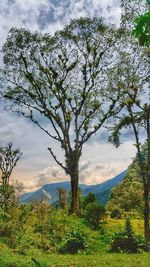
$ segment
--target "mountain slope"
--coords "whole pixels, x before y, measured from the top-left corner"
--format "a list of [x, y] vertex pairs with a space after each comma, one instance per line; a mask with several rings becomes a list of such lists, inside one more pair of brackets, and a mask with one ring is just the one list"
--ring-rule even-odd
[[[63, 188], [67, 190], [68, 191], [70, 191], [71, 187], [70, 186], [70, 182], [61, 182], [59, 183], [47, 184], [42, 187], [36, 191], [34, 192], [26, 193], [21, 196], [20, 201], [23, 203], [28, 203], [34, 200], [39, 200], [43, 198], [43, 197], [47, 197], [49, 200], [49, 201], [51, 204], [57, 201], [58, 199], [58, 188]], [[83, 190], [88, 186], [86, 185], [81, 185], [83, 184], [79, 185], [80, 189]]]
[[121, 183], [125, 176], [127, 172], [127, 170], [126, 170], [121, 173], [113, 178], [104, 182], [103, 183], [91, 186], [89, 186], [83, 190], [85, 195], [91, 192], [95, 194], [96, 198], [101, 204], [105, 204], [109, 198], [111, 191], [112, 188], [117, 185]]
[[[122, 181], [125, 176], [127, 172], [128, 171], [125, 171], [123, 172], [111, 179], [107, 181], [100, 184], [90, 186], [81, 184], [79, 186], [82, 191], [84, 195], [86, 195], [90, 192], [94, 193], [97, 199], [101, 204], [105, 204], [107, 201], [110, 195], [111, 189]], [[58, 194], [57, 192], [58, 188], [63, 188], [67, 190], [68, 191], [70, 191], [70, 182], [61, 182], [59, 183], [47, 184], [42, 187], [36, 191], [34, 192], [26, 193], [21, 196], [21, 201], [22, 203], [26, 203], [30, 202], [34, 200], [38, 200], [44, 197], [46, 197], [50, 200], [49, 201], [51, 204], [57, 201], [58, 199]]]

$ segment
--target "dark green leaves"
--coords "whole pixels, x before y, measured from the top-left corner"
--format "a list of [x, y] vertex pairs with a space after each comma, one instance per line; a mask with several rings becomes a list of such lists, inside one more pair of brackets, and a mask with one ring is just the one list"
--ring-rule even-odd
[[133, 30], [133, 34], [137, 39], [138, 37], [139, 41], [140, 45], [145, 46], [143, 45], [148, 46], [150, 45], [150, 11], [136, 18], [135, 23], [135, 29]]

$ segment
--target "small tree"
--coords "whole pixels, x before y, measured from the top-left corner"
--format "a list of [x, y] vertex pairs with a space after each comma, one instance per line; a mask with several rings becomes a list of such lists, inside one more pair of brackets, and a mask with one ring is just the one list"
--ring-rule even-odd
[[125, 232], [128, 237], [132, 237], [133, 233], [133, 227], [132, 226], [130, 217], [127, 217], [125, 223]]
[[83, 211], [85, 209], [87, 205], [91, 203], [96, 202], [96, 198], [94, 194], [90, 192], [89, 191], [88, 195], [83, 197], [82, 201], [82, 205]]
[[[57, 33], [52, 37], [47, 34], [43, 35], [36, 33], [33, 34], [25, 29], [11, 29], [3, 48], [4, 60], [4, 67], [2, 71], [3, 88], [5, 87], [3, 94], [4, 98], [9, 100], [11, 108], [28, 118], [44, 131], [50, 138], [59, 143], [64, 153], [65, 159], [65, 163], [61, 163], [51, 148], [48, 149], [53, 158], [64, 170], [70, 176], [71, 182], [72, 201], [71, 206], [72, 212], [77, 213], [79, 208], [78, 198], [79, 162], [84, 144], [89, 140], [89, 138], [99, 130], [109, 118], [113, 116], [118, 110], [117, 104], [118, 98], [112, 88], [108, 88], [108, 74], [111, 68], [114, 67], [116, 56], [114, 52], [116, 40], [114, 28], [105, 25], [102, 19], [97, 18], [93, 19], [82, 19], [72, 21], [63, 31]], [[44, 121], [47, 121], [47, 126]]]
[[58, 192], [59, 202], [59, 206], [64, 209], [68, 208], [67, 207], [67, 190], [63, 188], [58, 188]]
[[[0, 163], [1, 177], [0, 196], [1, 203], [4, 208], [7, 209], [7, 208], [10, 203], [9, 204], [10, 197], [12, 201], [10, 202], [14, 202], [13, 199], [15, 199], [15, 190], [13, 186], [9, 184], [10, 180], [10, 177], [14, 168], [16, 165], [22, 154], [19, 149], [13, 149], [13, 147], [12, 143], [9, 143], [8, 145], [4, 147], [0, 147]], [[11, 197], [14, 196], [14, 198]]]
[[105, 210], [104, 207], [100, 206], [99, 203], [95, 202], [91, 203], [89, 203], [86, 207], [84, 214], [85, 217], [88, 223], [94, 230], [98, 229], [100, 225], [101, 217], [105, 214]]

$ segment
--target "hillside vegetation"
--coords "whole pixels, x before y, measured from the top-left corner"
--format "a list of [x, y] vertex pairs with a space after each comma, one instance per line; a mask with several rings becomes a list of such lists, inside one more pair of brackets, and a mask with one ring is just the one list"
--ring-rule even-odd
[[[137, 156], [133, 161], [131, 165], [130, 165], [126, 174], [122, 182], [113, 188], [111, 192], [110, 198], [107, 204], [107, 206], [108, 210], [112, 211], [116, 209], [120, 212], [120, 216], [122, 212], [129, 212], [142, 213], [144, 207], [143, 190], [143, 185], [142, 180], [139, 173], [139, 168], [137, 158]], [[145, 158], [145, 153], [146, 155], [147, 151], [144, 146], [143, 151], [143, 158]]]
[[[135, 256], [130, 254], [120, 253], [122, 254], [110, 253], [110, 244], [115, 232], [124, 230], [125, 220], [108, 219], [104, 221], [102, 226], [98, 230], [93, 230], [88, 226], [86, 221], [82, 218], [78, 218], [67, 214], [62, 211], [51, 211], [51, 219], [49, 223], [47, 221], [47, 212], [44, 216], [45, 209], [42, 203], [42, 210], [38, 210], [32, 211], [32, 215], [27, 216], [27, 209], [30, 207], [23, 208], [22, 211], [19, 209], [13, 209], [11, 216], [16, 216], [10, 219], [9, 218], [7, 225], [5, 221], [5, 231], [4, 228], [4, 223], [1, 218], [0, 258], [0, 267], [24, 267], [28, 266], [33, 267], [37, 266], [46, 267], [52, 266], [57, 267], [62, 266], [67, 267], [74, 266], [85, 267], [89, 266], [94, 267], [94, 266], [127, 267], [132, 267], [136, 266], [141, 267], [149, 267], [149, 254], [145, 253], [141, 253]], [[72, 255], [69, 253], [59, 252], [60, 246], [64, 237], [70, 228], [78, 231], [82, 231], [86, 237], [86, 250], [82, 251], [78, 251], [77, 255]], [[143, 233], [143, 220], [132, 219], [132, 223], [134, 231], [139, 234]], [[48, 233], [46, 227], [48, 226], [50, 228]], [[20, 224], [17, 223], [20, 219]], [[42, 219], [40, 216], [42, 213]]]

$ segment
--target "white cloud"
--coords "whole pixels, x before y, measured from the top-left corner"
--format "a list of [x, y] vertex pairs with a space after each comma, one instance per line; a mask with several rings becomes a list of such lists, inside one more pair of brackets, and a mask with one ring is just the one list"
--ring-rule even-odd
[[32, 191], [35, 190], [45, 184], [56, 183], [56, 182], [60, 182], [68, 180], [69, 182], [69, 177], [65, 174], [62, 168], [56, 165], [51, 165], [51, 166], [44, 169], [37, 174], [37, 175], [38, 176], [33, 179], [24, 183], [25, 187], [25, 190], [29, 191], [32, 190]]
[[1, 6], [0, 11], [0, 36], [1, 34], [0, 47], [3, 43], [7, 35], [9, 30], [13, 27], [23, 27], [28, 28], [33, 31], [38, 30], [39, 28], [37, 21], [38, 13], [39, 15], [39, 10], [42, 6], [46, 8], [48, 8], [49, 1], [47, 0], [19, 0], [1, 0], [0, 3]]
[[[118, 25], [119, 23], [121, 12], [119, 5], [120, 4], [120, 0], [105, 0], [101, 1], [97, 0], [92, 0], [86, 1], [88, 0], [70, 1], [60, 1], [58, 6], [53, 7], [53, 17], [55, 21], [55, 23], [45, 25], [45, 31], [47, 32], [54, 33], [56, 29], [60, 29], [72, 19], [83, 17], [96, 17], [96, 16], [100, 17], [102, 16], [106, 20]], [[68, 6], [67, 7], [63, 4], [67, 2]], [[48, 17], [48, 13], [44, 13], [46, 14], [44, 15]]]

